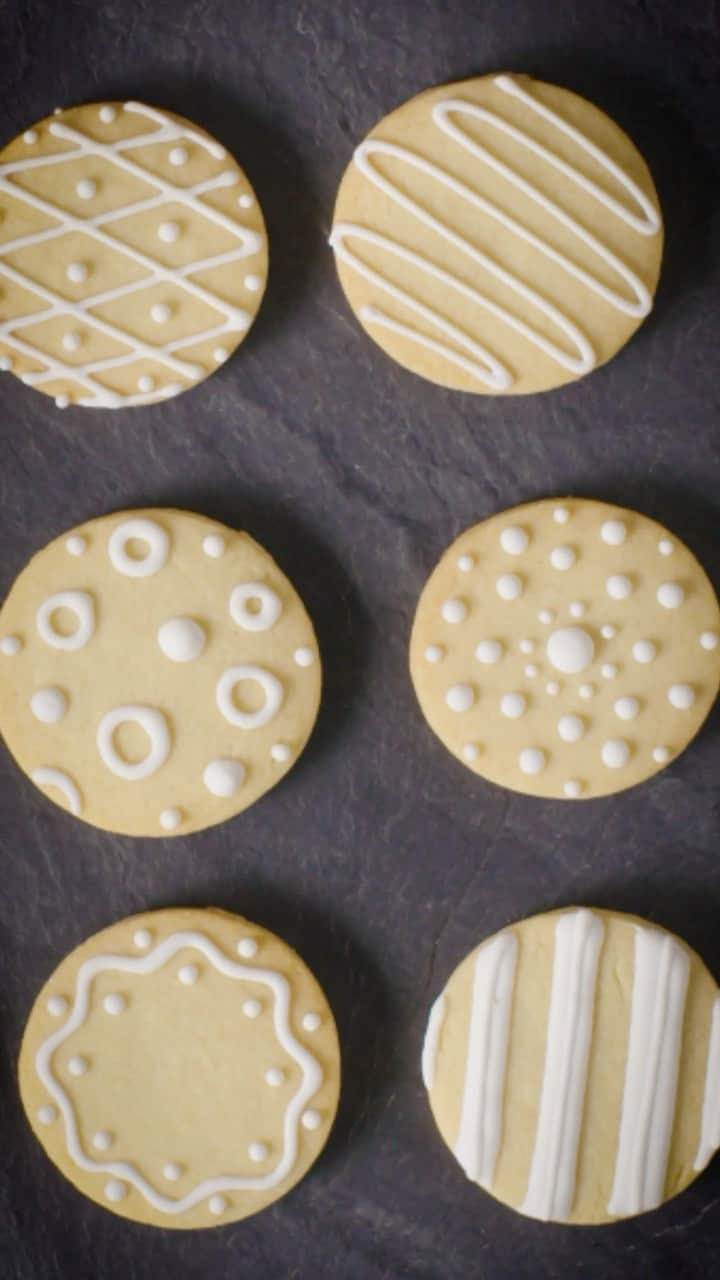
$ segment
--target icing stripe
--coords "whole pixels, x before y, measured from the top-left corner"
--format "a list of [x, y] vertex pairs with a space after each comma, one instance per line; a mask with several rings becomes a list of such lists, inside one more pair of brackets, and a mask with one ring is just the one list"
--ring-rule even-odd
[[70, 812], [76, 816], [80, 815], [82, 808], [82, 800], [80, 791], [73, 779], [65, 772], [57, 768], [43, 766], [32, 771], [31, 780], [39, 787], [54, 787], [60, 791], [67, 803]]
[[439, 1037], [441, 1032], [446, 1012], [445, 998], [442, 993], [436, 1000], [431, 1009], [422, 1054], [422, 1077], [426, 1088], [429, 1092], [434, 1084]]
[[697, 1171], [703, 1170], [720, 1145], [720, 997], [716, 997], [713, 1006], [702, 1111], [700, 1140], [693, 1167]]
[[522, 1212], [545, 1221], [567, 1219], [574, 1201], [577, 1156], [582, 1120], [593, 1025], [595, 993], [600, 953], [604, 936], [604, 926], [598, 917], [585, 909], [561, 915], [556, 926], [551, 999], [547, 1030], [547, 1042], [541, 1099], [535, 1143], [526, 1197], [522, 1205]]
[[479, 359], [470, 361], [451, 347], [387, 315], [377, 306], [364, 307], [360, 316], [366, 323], [388, 328], [441, 355], [495, 390], [504, 390], [513, 384], [512, 374], [500, 361], [442, 316], [359, 259], [345, 244], [349, 237], [363, 240], [403, 259], [467, 297], [543, 351], [558, 364], [579, 376], [595, 367], [597, 358], [583, 331], [547, 299], [424, 208], [375, 168], [370, 159], [374, 154], [389, 156], [418, 170], [498, 222], [622, 313], [640, 318], [650, 311], [653, 299], [642, 281], [619, 257], [560, 206], [462, 130], [449, 116], [465, 113], [506, 134], [560, 172], [638, 234], [655, 235], [660, 229], [660, 219], [651, 202], [625, 172], [579, 131], [536, 100], [507, 75], [494, 80], [495, 86], [547, 121], [598, 162], [640, 206], [642, 217], [636, 215], [570, 164], [491, 111], [461, 99], [443, 99], [432, 108], [433, 124], [454, 142], [511, 183], [586, 246], [626, 283], [633, 297], [628, 299], [567, 257], [491, 201], [421, 155], [392, 143], [370, 138], [357, 148], [353, 161], [369, 182], [539, 311], [566, 336], [572, 350], [568, 352], [532, 326], [425, 257], [355, 223], [337, 223], [329, 240], [340, 260]]
[[608, 1208], [608, 1214], [620, 1216], [634, 1214], [657, 1207], [662, 1202], [669, 1148], [672, 1134], [685, 1002], [689, 975], [689, 958], [684, 949], [669, 935], [636, 925], [634, 955], [635, 964], [626, 1071], [614, 1181]]
[[506, 1062], [517, 957], [517, 940], [513, 931], [507, 931], [498, 935], [480, 949], [476, 959], [461, 1119], [455, 1150], [455, 1155], [469, 1178], [486, 1188], [491, 1188], [502, 1135], [502, 1116]]

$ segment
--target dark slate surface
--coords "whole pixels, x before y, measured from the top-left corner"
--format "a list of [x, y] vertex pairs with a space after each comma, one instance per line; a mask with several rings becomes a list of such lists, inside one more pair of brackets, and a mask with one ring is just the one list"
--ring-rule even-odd
[[[683, 934], [720, 976], [717, 713], [690, 751], [653, 783], [616, 798], [574, 806], [532, 801], [490, 787], [457, 765], [424, 726], [408, 681], [406, 651], [414, 604], [430, 567], [461, 528], [503, 507], [538, 496], [574, 492], [627, 503], [670, 524], [720, 580], [717, 528], [720, 456], [717, 408], [718, 271], [712, 244], [712, 184], [718, 160], [718, 7], [709, 0], [554, 0], [420, 0], [289, 2], [262, 0], [0, 0], [0, 133], [6, 140], [60, 103], [133, 96], [177, 110], [207, 127], [237, 155], [258, 191], [270, 229], [272, 267], [268, 296], [246, 347], [205, 385], [162, 407], [110, 412], [60, 411], [10, 378], [2, 379], [0, 491], [1, 589], [48, 539], [82, 519], [138, 503], [188, 506], [247, 529], [269, 548], [298, 586], [318, 627], [328, 683], [318, 729], [303, 760], [283, 785], [240, 819], [188, 840], [132, 841], [93, 831], [46, 802], [0, 751], [1, 967], [0, 1273], [4, 1280], [151, 1280], [170, 1273], [191, 1280], [396, 1280], [648, 1277], [679, 1280], [715, 1275], [720, 1218], [720, 1161], [675, 1203], [631, 1223], [598, 1229], [544, 1227], [516, 1216], [468, 1184], [433, 1129], [417, 1064], [429, 1001], [478, 939], [526, 913], [578, 901], [636, 911]], [[383, 113], [432, 83], [500, 69], [525, 70], [587, 94], [627, 128], [651, 163], [668, 223], [667, 256], [656, 313], [617, 360], [574, 387], [527, 400], [471, 398], [432, 387], [395, 366], [361, 334], [340, 293], [326, 241], [335, 189], [353, 146]], [[17, 1097], [14, 1061], [33, 994], [67, 950], [117, 917], [173, 903], [214, 904], [244, 912], [288, 938], [314, 968], [336, 1011], [344, 1050], [345, 1088], [335, 1133], [318, 1167], [284, 1202], [247, 1223], [192, 1235], [127, 1224], [78, 1196], [50, 1166], [25, 1124]]]

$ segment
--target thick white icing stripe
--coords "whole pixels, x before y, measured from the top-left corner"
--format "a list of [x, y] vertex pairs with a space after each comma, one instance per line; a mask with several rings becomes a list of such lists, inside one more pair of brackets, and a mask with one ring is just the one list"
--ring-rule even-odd
[[556, 926], [551, 999], [547, 1030], [547, 1042], [541, 1099], [535, 1143], [527, 1191], [522, 1207], [524, 1213], [543, 1220], [564, 1220], [570, 1215], [574, 1199], [577, 1156], [583, 1112], [588, 1065], [593, 1027], [595, 992], [600, 952], [604, 936], [604, 927], [600, 919], [586, 909], [561, 915]]
[[639, 277], [611, 250], [555, 202], [458, 127], [451, 115], [467, 114], [508, 135], [569, 178], [608, 211], [641, 235], [657, 234], [660, 220], [650, 201], [624, 171], [576, 129], [532, 97], [509, 76], [499, 76], [493, 83], [565, 134], [603, 166], [639, 204], [643, 217], [638, 217], [573, 166], [494, 113], [459, 98], [438, 101], [431, 114], [435, 125], [449, 138], [523, 192], [577, 238], [626, 283], [632, 297], [626, 297], [577, 264], [488, 199], [421, 155], [392, 143], [369, 138], [356, 149], [353, 162], [373, 185], [528, 303], [561, 331], [571, 347], [566, 350], [541, 332], [424, 256], [353, 222], [336, 224], [329, 239], [340, 260], [477, 358], [472, 361], [450, 346], [390, 317], [375, 305], [363, 308], [362, 317], [366, 322], [388, 328], [437, 353], [494, 389], [505, 390], [515, 381], [508, 369], [466, 333], [362, 261], [345, 244], [349, 237], [364, 240], [401, 258], [456, 290], [532, 343], [562, 367], [580, 376], [595, 367], [596, 355], [582, 330], [552, 303], [409, 196], [375, 167], [370, 158], [376, 154], [390, 157], [417, 170], [488, 215], [622, 313], [640, 318], [650, 311], [653, 298]]
[[34, 770], [31, 775], [32, 781], [40, 787], [50, 786], [58, 789], [64, 797], [71, 812], [76, 816], [80, 814], [82, 809], [82, 800], [80, 791], [73, 779], [64, 771], [54, 767], [47, 767], [43, 766]]
[[498, 935], [479, 950], [475, 965], [471, 1015], [461, 1116], [455, 1154], [469, 1178], [486, 1188], [492, 1187], [496, 1161], [501, 1142], [506, 1061], [517, 957], [517, 940], [513, 931], [507, 931]]
[[720, 996], [714, 1000], [708, 1051], [701, 1123], [701, 1135], [693, 1166], [696, 1171], [702, 1170], [720, 1146]]
[[422, 1054], [422, 1076], [426, 1089], [430, 1092], [434, 1083], [439, 1036], [445, 1019], [445, 998], [442, 993], [436, 1000], [431, 1009]]
[[618, 1216], [636, 1214], [656, 1207], [662, 1202], [668, 1155], [672, 1132], [685, 1003], [689, 974], [689, 960], [686, 952], [671, 936], [639, 925], [635, 928], [634, 971], [628, 1054], [613, 1188], [607, 1212]]
[[[127, 153], [139, 147], [189, 137], [217, 158], [225, 156], [224, 148], [155, 111], [134, 103], [126, 103], [124, 110], [150, 118], [159, 127], [139, 136], [104, 145], [59, 122], [50, 123], [50, 133], [75, 144], [74, 149], [53, 156], [33, 157], [0, 165], [0, 190], [54, 219], [51, 228], [14, 239], [0, 246], [0, 273], [47, 302], [47, 308], [0, 324], [0, 336], [8, 345], [43, 364], [43, 369], [24, 376], [30, 386], [57, 378], [79, 382], [89, 394], [79, 398], [79, 403], [115, 407], [158, 400], [181, 390], [184, 383], [176, 381], [143, 394], [121, 395], [106, 388], [94, 375], [143, 358], [157, 361], [188, 380], [198, 377], [204, 369], [175, 355], [182, 347], [197, 345], [226, 333], [244, 331], [251, 321], [248, 313], [189, 277], [207, 268], [228, 264], [259, 251], [261, 237], [198, 198], [203, 195], [235, 183], [238, 177], [232, 170], [190, 187], [180, 187], [153, 174], [129, 158]], [[68, 233], [75, 230], [148, 270], [147, 277], [97, 293], [75, 302], [65, 299], [2, 260], [5, 255], [30, 245], [44, 244]], [[35, 168], [61, 166], [83, 154], [99, 156], [141, 180], [153, 193], [149, 197], [92, 217], [80, 219], [10, 180], [13, 174]], [[106, 229], [119, 220], [169, 203], [178, 204], [234, 235], [239, 247], [174, 269], [122, 242]], [[222, 317], [222, 322], [200, 332], [166, 344], [151, 344], [93, 314], [91, 309], [150, 287], [160, 282], [170, 282], [210, 307]], [[59, 315], [69, 316], [115, 340], [125, 347], [123, 354], [83, 364], [70, 364], [41, 350], [19, 336], [19, 331]]]
[[[323, 1082], [323, 1071], [317, 1059], [295, 1038], [291, 1026], [291, 987], [285, 976], [272, 970], [251, 967], [231, 960], [205, 935], [196, 931], [181, 931], [169, 936], [145, 956], [99, 955], [85, 961], [78, 971], [73, 1008], [67, 1022], [40, 1045], [35, 1060], [37, 1074], [62, 1113], [68, 1153], [78, 1166], [90, 1172], [108, 1173], [129, 1183], [157, 1210], [173, 1215], [183, 1212], [208, 1197], [219, 1192], [237, 1190], [265, 1190], [276, 1186], [292, 1171], [297, 1157], [299, 1129], [303, 1110]], [[88, 1156], [81, 1145], [73, 1103], [52, 1070], [52, 1058], [58, 1047], [86, 1022], [94, 979], [101, 973], [112, 971], [140, 974], [153, 974], [184, 948], [197, 949], [223, 976], [267, 985], [273, 993], [273, 1026], [280, 1045], [295, 1060], [302, 1074], [301, 1082], [288, 1103], [284, 1118], [282, 1155], [275, 1168], [260, 1177], [234, 1176], [223, 1173], [206, 1179], [179, 1199], [173, 1199], [157, 1191], [133, 1163], [117, 1160], [95, 1160]]]

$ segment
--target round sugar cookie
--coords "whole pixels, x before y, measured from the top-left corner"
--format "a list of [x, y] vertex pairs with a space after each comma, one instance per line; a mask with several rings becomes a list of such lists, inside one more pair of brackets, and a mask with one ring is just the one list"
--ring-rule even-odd
[[123, 512], [90, 521], [56, 539], [35, 557], [17, 579], [0, 611], [0, 730], [21, 768], [48, 796], [85, 821], [109, 830], [136, 836], [182, 835], [218, 823], [244, 810], [287, 773], [301, 753], [315, 722], [321, 691], [320, 661], [313, 627], [296, 592], [269, 555], [253, 539], [203, 517], [169, 508]]
[[383, 119], [357, 148], [339, 188], [331, 237], [342, 287], [363, 328], [389, 355], [405, 367], [442, 386], [483, 394], [523, 394], [551, 389], [583, 376], [615, 355], [650, 312], [660, 270], [663, 240], [661, 216], [650, 172], [632, 142], [604, 113], [571, 91], [523, 76], [503, 73], [436, 87], [418, 95]]
[[466, 531], [443, 556], [422, 592], [413, 626], [410, 660], [412, 678], [424, 716], [448, 749], [473, 771], [502, 786], [536, 796], [581, 799], [619, 792], [657, 773], [686, 747], [701, 727], [716, 697], [720, 675], [720, 612], [712, 586], [692, 553], [662, 526], [636, 512], [584, 499], [538, 501], [501, 513]]
[[326, 1143], [337, 1107], [340, 1079], [339, 1045], [333, 1018], [320, 986], [299, 956], [274, 934], [235, 915], [211, 909], [160, 910], [122, 920], [92, 937], [63, 960], [38, 996], [28, 1021], [20, 1053], [19, 1080], [24, 1109], [35, 1133], [54, 1165], [86, 1196], [123, 1217], [157, 1226], [186, 1229], [221, 1225], [247, 1217], [279, 1199], [306, 1174]]
[[550, 912], [521, 921], [482, 943], [457, 968], [431, 1010], [423, 1051], [423, 1077], [439, 1131], [469, 1178], [517, 1211], [544, 1221], [597, 1224], [650, 1211], [685, 1188], [706, 1165], [720, 1144], [720, 992], [704, 964], [688, 946], [665, 930], [623, 913], [581, 908]]
[[0, 369], [13, 372], [25, 383], [54, 398], [60, 409], [72, 403], [110, 409], [148, 403], [173, 396], [200, 382], [227, 359], [244, 338], [260, 306], [267, 275], [267, 236], [257, 200], [242, 170], [227, 151], [201, 129], [178, 116], [135, 102], [94, 103], [62, 110], [32, 126], [0, 152]]

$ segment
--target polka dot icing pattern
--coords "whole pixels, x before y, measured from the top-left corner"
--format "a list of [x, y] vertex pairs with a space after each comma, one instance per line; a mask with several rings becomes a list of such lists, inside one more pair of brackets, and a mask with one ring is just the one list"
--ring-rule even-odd
[[[50, 984], [69, 993], [62, 1016], [52, 1016], [42, 995], [31, 1014], [21, 1052], [21, 1090], [28, 1114], [50, 1156], [83, 1192], [102, 1202], [112, 1181], [123, 1187], [123, 1213], [136, 1220], [168, 1227], [211, 1226], [212, 1200], [222, 1196], [227, 1220], [243, 1218], [283, 1195], [307, 1170], [324, 1145], [333, 1121], [339, 1087], [337, 1040], [333, 1021], [319, 987], [300, 959], [279, 939], [237, 917], [209, 910], [163, 911], [119, 923], [84, 944], [61, 964]], [[240, 956], [237, 945], [250, 928], [262, 943], [260, 956]], [[323, 1009], [322, 1029], [311, 1040], [301, 1021], [319, 1006]], [[152, 925], [152, 944], [140, 953], [132, 938], [147, 921]], [[239, 1007], [252, 1000], [262, 1007], [258, 1019], [243, 1017]], [[38, 1116], [40, 1108], [52, 1108], [52, 1121]], [[75, 1061], [83, 1063], [84, 1072], [73, 1073]], [[237, 1095], [238, 1074], [243, 1081], [242, 1097]]]
[[[255, 203], [249, 213], [237, 201], [237, 189], [247, 181], [239, 167], [211, 137], [179, 117], [133, 102], [65, 109], [38, 124], [31, 156], [21, 139], [10, 143], [0, 154], [0, 218], [8, 229], [0, 254], [5, 319], [0, 326], [0, 362], [27, 384], [53, 397], [59, 408], [71, 403], [106, 408], [142, 404], [174, 396], [214, 371], [219, 338], [227, 355], [242, 342], [259, 309], [267, 272], [267, 244], [262, 216]], [[248, 266], [257, 287], [248, 291], [244, 282]]]
[[[88, 523], [56, 540], [33, 560], [14, 585], [0, 613], [0, 637], [23, 639], [0, 660], [0, 731], [21, 766], [51, 798], [92, 824], [127, 834], [164, 837], [187, 834], [239, 813], [283, 777], [300, 755], [314, 723], [320, 698], [321, 666], [311, 624], [293, 588], [268, 555], [250, 538], [195, 515], [169, 510], [122, 513]], [[82, 555], [69, 550], [82, 540]]]
[[[422, 710], [439, 737], [468, 768], [501, 785], [540, 796], [574, 799], [608, 794], [640, 782], [674, 759], [694, 737], [713, 703], [720, 682], [719, 609], [711, 584], [690, 551], [654, 522], [637, 513], [580, 498], [561, 504], [543, 501], [505, 512], [466, 532], [445, 554], [425, 587], [418, 606], [411, 645], [411, 672]], [[460, 574], [459, 561], [472, 552], [474, 569]], [[462, 613], [449, 618], [447, 606], [462, 601]], [[509, 578], [520, 586], [517, 592], [499, 588]], [[558, 543], [558, 523], [563, 525], [563, 546]], [[559, 550], [572, 550], [572, 557], [554, 555]], [[672, 542], [671, 554], [661, 548]]]

